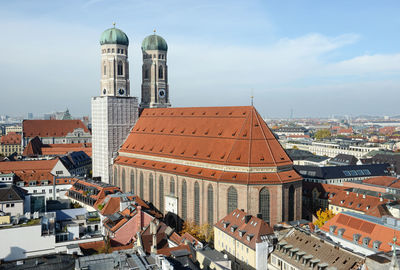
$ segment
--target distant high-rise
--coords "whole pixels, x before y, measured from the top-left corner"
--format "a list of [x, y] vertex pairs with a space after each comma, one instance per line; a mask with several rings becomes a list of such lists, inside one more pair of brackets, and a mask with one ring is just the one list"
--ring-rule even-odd
[[161, 37], [155, 34], [149, 35], [143, 40], [142, 45], [143, 64], [142, 67], [142, 93], [140, 107], [143, 108], [163, 108], [171, 106], [169, 96], [168, 76], [167, 57], [167, 53], [168, 47], [166, 41]]
[[102, 34], [100, 39], [101, 49], [101, 92], [100, 96], [92, 98], [92, 141], [93, 177], [100, 177], [103, 182], [111, 183], [111, 167], [115, 156], [119, 147], [124, 141], [138, 118], [138, 99], [130, 96], [129, 66], [128, 59], [128, 50], [129, 40], [126, 33], [115, 27], [105, 30]]

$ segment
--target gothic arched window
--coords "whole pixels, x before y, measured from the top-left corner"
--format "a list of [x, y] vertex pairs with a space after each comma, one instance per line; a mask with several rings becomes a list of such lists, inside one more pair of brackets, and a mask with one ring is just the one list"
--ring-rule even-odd
[[268, 188], [264, 188], [260, 191], [259, 196], [259, 213], [261, 213], [262, 217], [263, 220], [269, 223], [270, 221], [270, 194]]
[[104, 63], [103, 70], [104, 75], [107, 75], [107, 68], [105, 64]]
[[130, 184], [131, 190], [131, 191], [134, 195], [135, 193], [135, 188], [134, 190], [135, 185], [134, 180], [135, 180], [134, 176], [134, 172], [132, 169], [130, 176], [130, 180], [131, 186]]
[[196, 224], [199, 225], [200, 223], [200, 190], [198, 182], [195, 182], [194, 187], [194, 219]]
[[126, 184], [125, 173], [125, 169], [122, 169], [121, 185], [123, 187], [121, 187], [123, 192], [126, 192]]
[[238, 202], [237, 195], [237, 191], [233, 186], [229, 187], [227, 194], [227, 214], [231, 213], [231, 212], [237, 208], [237, 200]]
[[159, 66], [158, 74], [158, 78], [161, 79], [165, 78], [164, 77], [163, 71], [163, 67], [161, 66]]
[[121, 60], [120, 62], [119, 60], [117, 69], [118, 73], [116, 74], [120, 75], [123, 75], [123, 65]]
[[163, 176], [160, 175], [159, 180], [159, 209], [163, 214], [164, 210], [164, 185]]
[[295, 191], [293, 186], [292, 184], [289, 188], [288, 205], [289, 208], [288, 211], [289, 212], [288, 221], [292, 221], [294, 220], [294, 216], [295, 198], [294, 199]]
[[182, 185], [182, 203], [181, 208], [182, 206], [182, 219], [186, 220], [187, 216], [187, 187], [186, 182], [187, 181], [183, 180]]
[[149, 176], [149, 201], [152, 202], [153, 202], [153, 186], [154, 188], [153, 180], [153, 176], [151, 173]]
[[173, 177], [171, 177], [170, 182], [170, 193], [171, 195], [175, 195], [175, 182]]
[[213, 188], [211, 184], [209, 184], [208, 189], [208, 193], [207, 191], [208, 196], [207, 201], [208, 221], [209, 225], [213, 225], [214, 224], [213, 215], [214, 211], [213, 210]]
[[118, 176], [117, 168], [115, 168], [114, 171], [113, 183], [116, 187], [118, 182], [117, 180]]
[[144, 179], [143, 172], [140, 172], [140, 195], [138, 195], [142, 198], [140, 199], [144, 199]]
[[147, 79], [149, 78], [149, 70], [147, 69], [145, 69], [144, 74], [144, 78]]

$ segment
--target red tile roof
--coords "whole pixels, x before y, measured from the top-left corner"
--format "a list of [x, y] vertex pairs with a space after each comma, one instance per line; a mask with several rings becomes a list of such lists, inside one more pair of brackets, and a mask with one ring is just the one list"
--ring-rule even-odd
[[369, 184], [379, 186], [389, 187], [390, 186], [395, 182], [397, 182], [397, 178], [396, 177], [384, 176], [378, 176], [376, 177], [368, 178], [363, 180], [363, 184]]
[[47, 171], [51, 171], [59, 160], [58, 158], [54, 158], [56, 159], [46, 160], [36, 160], [10, 161], [6, 161], [0, 162], [0, 172], [5, 173], [15, 172], [18, 171], [25, 172], [41, 170]]
[[[252, 216], [248, 219], [246, 224], [246, 219], [247, 213], [238, 209], [236, 209], [215, 224], [214, 226], [244, 244], [255, 250], [256, 243], [262, 242], [261, 237], [268, 235], [273, 234], [273, 229], [266, 222], [259, 218]], [[242, 236], [240, 236], [240, 232], [244, 232]], [[249, 242], [248, 236], [252, 236]], [[235, 230], [232, 233], [232, 228]]]
[[362, 247], [362, 239], [365, 237], [369, 237], [370, 239], [368, 246], [369, 248], [373, 248], [373, 241], [380, 241], [379, 251], [389, 252], [393, 248], [388, 244], [391, 243], [394, 236], [400, 239], [400, 231], [382, 224], [373, 222], [343, 213], [339, 213], [331, 219], [327, 221], [321, 229], [326, 232], [330, 232], [329, 231], [330, 226], [336, 226], [335, 235], [337, 235], [337, 231], [342, 228], [345, 229], [343, 235], [343, 239], [353, 242], [353, 234], [360, 234], [359, 243]]
[[190, 253], [191, 251], [189, 246], [187, 245], [179, 245], [181, 246], [173, 247], [164, 248], [157, 250], [157, 254], [161, 254], [165, 256], [169, 257], [171, 256], [171, 252], [179, 250], [186, 250]]
[[377, 205], [385, 204], [390, 201], [386, 199], [373, 196], [346, 191], [342, 191], [338, 192], [329, 199], [330, 206], [331, 205], [337, 206], [341, 207], [366, 213], [367, 214], [374, 210], [374, 213], [379, 213], [373, 209], [379, 206]]
[[24, 137], [32, 138], [36, 136], [41, 137], [63, 137], [78, 128], [82, 128], [86, 132], [90, 132], [81, 120], [24, 120], [22, 124], [23, 128], [23, 133]]
[[[108, 215], [114, 214], [120, 210], [121, 197], [119, 196], [112, 196], [108, 195], [108, 196], [104, 198], [99, 200], [98, 205], [103, 204], [104, 204], [103, 208], [100, 211], [101, 214], [105, 216]], [[141, 198], [135, 195], [130, 195], [125, 196], [128, 200], [133, 202], [142, 207], [142, 209], [150, 209], [150, 206], [145, 203]]]
[[21, 145], [21, 134], [17, 134], [16, 132], [9, 132], [7, 135], [1, 136], [0, 143], [3, 145]]
[[[301, 178], [294, 170], [290, 170], [292, 162], [262, 118], [252, 106], [245, 107], [210, 107], [188, 108], [167, 108], [145, 109], [126, 140], [120, 149], [116, 163], [138, 167], [151, 167], [170, 172], [190, 175], [205, 178], [235, 182], [274, 183], [291, 182], [301, 180]], [[180, 160], [223, 165], [228, 166], [285, 168], [290, 171], [276, 173], [235, 173], [213, 170], [192, 166], [175, 165], [174, 160]], [[137, 157], [126, 157], [130, 154], [137, 154], [156, 157], [169, 158], [173, 160], [164, 162], [155, 162]]]
[[292, 165], [291, 161], [266, 124], [253, 107], [208, 107], [203, 108], [175, 108], [145, 109], [119, 152], [144, 154], [181, 159], [228, 165], [257, 167], [262, 166], [269, 166]]

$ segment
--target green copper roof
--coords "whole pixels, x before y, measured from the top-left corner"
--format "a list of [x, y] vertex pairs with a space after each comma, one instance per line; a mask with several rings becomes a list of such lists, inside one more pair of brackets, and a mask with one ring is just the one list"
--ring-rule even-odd
[[161, 37], [155, 34], [151, 35], [150, 35], [145, 38], [142, 43], [142, 50], [158, 50], [167, 51], [168, 49], [168, 47], [166, 41]]
[[101, 45], [108, 44], [117, 44], [129, 46], [129, 40], [127, 36], [124, 32], [117, 28], [113, 27], [113, 28], [108, 29], [103, 32], [100, 38], [100, 43]]

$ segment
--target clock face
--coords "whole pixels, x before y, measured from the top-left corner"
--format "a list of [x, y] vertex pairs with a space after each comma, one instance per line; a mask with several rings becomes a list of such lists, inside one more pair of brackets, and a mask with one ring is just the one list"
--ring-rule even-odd
[[107, 89], [103, 89], [103, 94], [105, 95], [107, 91], [105, 90]]
[[125, 91], [125, 90], [121, 88], [121, 89], [118, 90], [118, 94], [120, 95], [124, 95]]
[[166, 94], [166, 93], [164, 89], [160, 89], [158, 95], [159, 93], [159, 97], [161, 98], [164, 98]]

